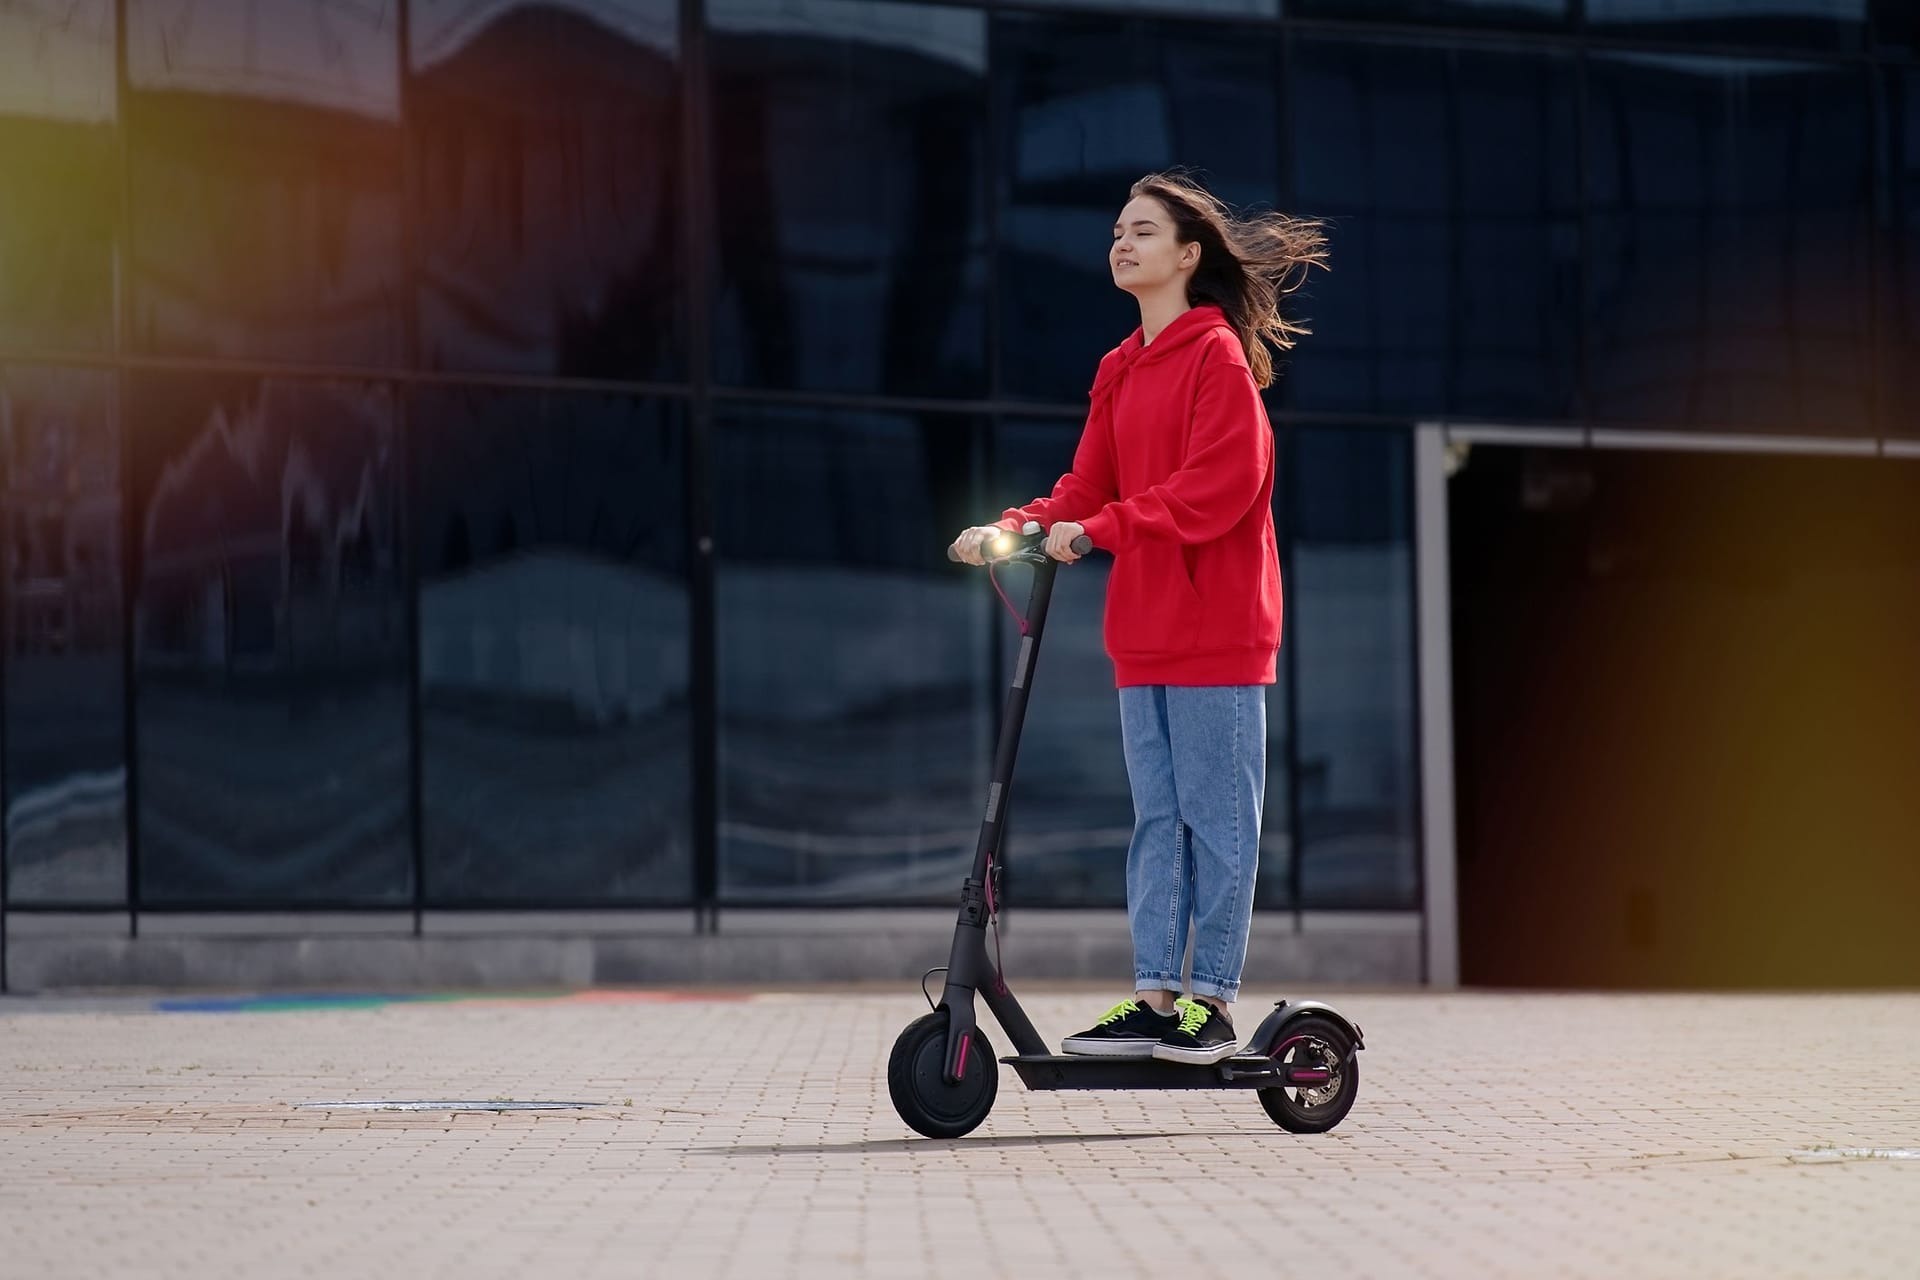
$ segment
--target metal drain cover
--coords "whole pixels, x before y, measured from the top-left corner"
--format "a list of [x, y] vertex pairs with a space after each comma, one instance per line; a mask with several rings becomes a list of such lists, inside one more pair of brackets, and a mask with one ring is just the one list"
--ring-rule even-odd
[[1846, 1160], [1920, 1160], [1920, 1148], [1817, 1148], [1791, 1152], [1789, 1158], [1800, 1163], [1810, 1163]]
[[297, 1108], [339, 1111], [468, 1112], [545, 1111], [596, 1108], [607, 1104], [599, 1102], [574, 1101], [466, 1100], [403, 1100], [371, 1101], [358, 1100], [354, 1101], [309, 1101], [292, 1104]]

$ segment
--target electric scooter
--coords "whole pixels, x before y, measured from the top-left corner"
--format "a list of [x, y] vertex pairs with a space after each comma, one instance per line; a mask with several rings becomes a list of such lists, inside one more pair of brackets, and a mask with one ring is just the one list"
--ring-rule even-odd
[[[899, 1034], [888, 1061], [888, 1086], [895, 1108], [910, 1128], [931, 1138], [965, 1136], [986, 1118], [997, 1096], [1000, 1061], [1012, 1067], [1029, 1090], [1098, 1089], [1247, 1089], [1255, 1091], [1270, 1118], [1288, 1133], [1307, 1134], [1326, 1132], [1342, 1121], [1356, 1100], [1359, 1078], [1357, 1054], [1364, 1046], [1360, 1028], [1323, 1002], [1280, 1000], [1235, 1054], [1210, 1065], [1191, 1065], [1144, 1057], [1109, 1057], [1054, 1054], [1041, 1039], [986, 951], [986, 930], [997, 927], [1001, 885], [1000, 842], [1022, 726], [1059, 563], [1044, 553], [1038, 524], [1029, 523], [1020, 535], [1006, 534], [990, 545], [990, 573], [1014, 563], [1033, 567], [1027, 615], [1020, 617], [995, 576], [995, 589], [1020, 626], [1022, 640], [1015, 660], [976, 852], [962, 891], [941, 1002]], [[992, 1045], [976, 1022], [975, 993], [981, 996], [1017, 1052], [996, 1061]], [[1092, 551], [1084, 535], [1072, 544], [1078, 556]]]

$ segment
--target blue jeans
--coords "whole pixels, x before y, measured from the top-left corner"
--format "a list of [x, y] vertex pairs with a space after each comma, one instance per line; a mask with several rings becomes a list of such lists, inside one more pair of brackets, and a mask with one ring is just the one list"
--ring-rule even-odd
[[1264, 793], [1266, 758], [1266, 707], [1264, 686], [1132, 686], [1119, 689], [1124, 752], [1137, 819], [1126, 866], [1127, 899], [1135, 964], [1135, 990], [1180, 990], [1190, 927], [1193, 943], [1191, 992], [1230, 1001], [1237, 996], [1249, 935]]

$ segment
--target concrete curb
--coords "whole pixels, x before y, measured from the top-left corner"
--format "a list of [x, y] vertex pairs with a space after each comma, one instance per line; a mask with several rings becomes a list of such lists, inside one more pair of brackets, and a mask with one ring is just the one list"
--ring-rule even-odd
[[[671, 933], [664, 918], [582, 922], [586, 929], [540, 928], [506, 915], [489, 921], [433, 919], [420, 937], [406, 924], [381, 933], [362, 921], [341, 932], [298, 920], [213, 918], [203, 928], [154, 927], [144, 918], [138, 939], [116, 931], [54, 929], [45, 920], [9, 936], [9, 985], [15, 993], [96, 991], [128, 988], [266, 990], [373, 988], [393, 990], [659, 984], [748, 984], [912, 980], [946, 959], [952, 915], [944, 910], [725, 914], [718, 934], [694, 934], [685, 912]], [[1257, 918], [1245, 974], [1248, 983], [1418, 984], [1421, 938], [1417, 917], [1306, 917], [1297, 929], [1291, 913]], [[1011, 979], [1127, 979], [1132, 953], [1121, 913], [1028, 911], [1002, 930], [1002, 955]]]

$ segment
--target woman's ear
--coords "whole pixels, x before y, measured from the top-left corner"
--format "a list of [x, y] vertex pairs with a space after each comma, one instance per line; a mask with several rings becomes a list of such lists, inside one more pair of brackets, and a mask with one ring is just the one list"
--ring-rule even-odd
[[1201, 255], [1202, 246], [1198, 240], [1187, 243], [1182, 248], [1179, 264], [1180, 269], [1197, 268]]

